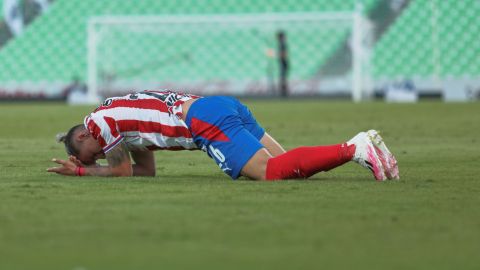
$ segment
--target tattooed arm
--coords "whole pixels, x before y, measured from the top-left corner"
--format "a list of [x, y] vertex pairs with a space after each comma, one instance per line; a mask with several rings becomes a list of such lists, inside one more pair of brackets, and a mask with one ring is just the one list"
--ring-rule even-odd
[[129, 152], [124, 143], [122, 142], [116, 146], [106, 153], [106, 158], [109, 166], [94, 167], [90, 167], [85, 169], [85, 174], [95, 176], [133, 176], [133, 171], [131, 162]]
[[[84, 174], [86, 176], [133, 176], [133, 171], [132, 164], [130, 158], [129, 152], [124, 143], [120, 143], [109, 151], [106, 155], [106, 158], [108, 162], [108, 166], [99, 166], [85, 167]], [[76, 164], [70, 160], [63, 160], [53, 159], [53, 161], [63, 166], [58, 167], [53, 167], [46, 170], [50, 172], [54, 172], [58, 174], [67, 175], [76, 175], [77, 164]]]
[[124, 143], [121, 143], [116, 146], [106, 153], [106, 159], [108, 163], [108, 166], [86, 167], [85, 170], [85, 175], [96, 176], [133, 176], [133, 171], [131, 162], [129, 152]]

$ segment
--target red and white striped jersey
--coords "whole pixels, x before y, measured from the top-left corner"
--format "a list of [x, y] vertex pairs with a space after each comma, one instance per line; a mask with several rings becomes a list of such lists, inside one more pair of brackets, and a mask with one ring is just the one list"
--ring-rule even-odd
[[186, 100], [200, 98], [197, 96], [169, 91], [145, 91], [120, 97], [114, 97], [106, 99], [102, 105], [84, 119], [85, 126], [102, 147], [105, 154], [116, 145], [123, 141], [129, 150], [157, 150], [161, 149], [170, 150], [197, 149], [198, 147], [194, 144], [191, 133], [182, 119], [182, 105]]

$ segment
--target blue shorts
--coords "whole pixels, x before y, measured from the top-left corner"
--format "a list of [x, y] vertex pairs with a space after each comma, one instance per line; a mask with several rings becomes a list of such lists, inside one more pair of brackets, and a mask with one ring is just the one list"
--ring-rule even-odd
[[186, 117], [186, 123], [193, 136], [194, 141], [197, 146], [208, 154], [215, 161], [222, 171], [229, 175], [233, 179], [237, 179], [242, 169], [248, 161], [259, 149], [264, 148], [260, 141], [265, 131], [257, 122], [247, 107], [234, 98], [230, 97], [215, 96], [201, 98], [195, 101], [191, 106]]

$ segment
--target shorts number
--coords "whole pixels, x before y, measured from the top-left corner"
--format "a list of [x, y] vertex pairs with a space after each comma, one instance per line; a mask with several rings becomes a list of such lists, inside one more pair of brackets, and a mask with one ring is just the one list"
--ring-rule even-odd
[[231, 171], [232, 169], [228, 167], [225, 156], [224, 155], [218, 148], [215, 148], [211, 145], [209, 145], [209, 149], [210, 155], [214, 156], [217, 161], [218, 161], [218, 165], [222, 171], [223, 171], [227, 173], [227, 171]]
[[225, 157], [221, 151], [217, 148], [215, 148], [211, 145], [209, 145], [210, 153], [221, 163], [225, 162]]

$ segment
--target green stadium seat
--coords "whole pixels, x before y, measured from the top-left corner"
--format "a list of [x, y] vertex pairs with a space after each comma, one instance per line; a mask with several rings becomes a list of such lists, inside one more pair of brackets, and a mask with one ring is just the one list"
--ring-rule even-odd
[[449, 1], [411, 1], [406, 9], [375, 46], [373, 56], [374, 78], [429, 76], [436, 75], [441, 77], [471, 75], [480, 75], [480, 61], [471, 61], [480, 54], [480, 42], [478, 38], [480, 34], [480, 4], [477, 0]]
[[[59, 81], [68, 82], [74, 77], [86, 80], [86, 23], [88, 17], [105, 14], [121, 15], [174, 14], [229, 14], [273, 12], [334, 11], [353, 10], [355, 0], [268, 0], [264, 1], [248, 0], [208, 0], [201, 4], [194, 0], [177, 1], [171, 0], [56, 0], [51, 5], [48, 13], [35, 20], [21, 36], [12, 40], [0, 50], [0, 66], [8, 68], [10, 72], [0, 72], [0, 82], [13, 81], [30, 81], [35, 80], [55, 82]], [[245, 54], [241, 52], [232, 52], [233, 57], [227, 61], [212, 61], [208, 48], [197, 48], [194, 57], [197, 64], [179, 63], [168, 68], [149, 71], [139, 75], [141, 79], [149, 79], [163, 77], [180, 80], [194, 76], [213, 79], [218, 76], [261, 77], [265, 75], [265, 67], [258, 63], [258, 59], [265, 59], [262, 51], [257, 54]], [[327, 33], [320, 39], [323, 49], [317, 52], [315, 56], [306, 54], [301, 45], [311, 41], [308, 31], [292, 33], [292, 38], [300, 40], [290, 47], [290, 53], [299, 57], [293, 57], [291, 74], [301, 78], [311, 76], [346, 39], [348, 34], [344, 31]], [[123, 42], [112, 46], [113, 51], [126, 57], [112, 57], [113, 62], [104, 64], [113, 66], [120, 70], [126, 70], [141, 63], [151, 61], [152, 55], [171, 54], [191, 50], [192, 45], [188, 37], [179, 37], [177, 41], [162, 48], [173, 48], [170, 52], [161, 52], [152, 45], [160, 41], [158, 37], [147, 40], [142, 44], [137, 44], [129, 37], [124, 37]], [[210, 45], [228, 47], [228, 42], [242, 42], [239, 37], [229, 33], [218, 36]], [[364, 0], [366, 13], [380, 0]], [[242, 61], [241, 55], [251, 55], [251, 61], [243, 61], [243, 67], [233, 66]], [[129, 44], [139, 46], [139, 53], [127, 53]], [[219, 64], [223, 62], [232, 65], [232, 69]], [[208, 69], [197, 63], [208, 63]], [[194, 66], [193, 70], [187, 71], [186, 66]], [[228, 73], [235, 68], [235, 74]], [[384, 53], [387, 59], [388, 53]]]

